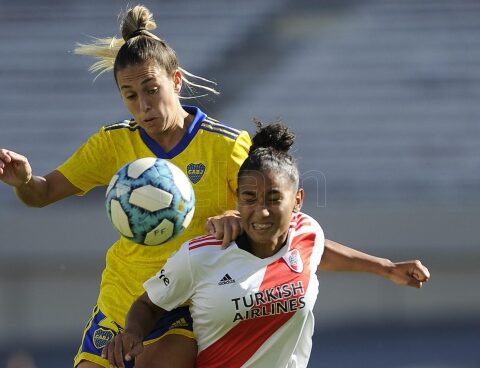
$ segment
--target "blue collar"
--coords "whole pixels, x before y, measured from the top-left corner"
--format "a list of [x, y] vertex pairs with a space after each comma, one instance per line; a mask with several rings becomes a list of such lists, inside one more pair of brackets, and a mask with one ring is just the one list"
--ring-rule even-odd
[[187, 131], [180, 141], [174, 148], [167, 152], [164, 151], [162, 147], [146, 133], [144, 129], [140, 127], [140, 134], [143, 141], [152, 152], [159, 158], [168, 159], [172, 159], [183, 151], [189, 144], [195, 136], [201, 125], [201, 123], [206, 119], [206, 114], [199, 109], [198, 107], [186, 105], [182, 105], [183, 109], [190, 114], [194, 115], [194, 119]]

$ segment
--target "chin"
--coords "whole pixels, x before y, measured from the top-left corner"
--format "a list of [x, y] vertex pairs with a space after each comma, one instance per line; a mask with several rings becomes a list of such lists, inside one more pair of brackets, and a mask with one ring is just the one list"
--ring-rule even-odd
[[254, 236], [250, 238], [255, 242], [259, 244], [266, 244], [264, 245], [271, 244], [275, 244], [275, 240], [270, 236]]

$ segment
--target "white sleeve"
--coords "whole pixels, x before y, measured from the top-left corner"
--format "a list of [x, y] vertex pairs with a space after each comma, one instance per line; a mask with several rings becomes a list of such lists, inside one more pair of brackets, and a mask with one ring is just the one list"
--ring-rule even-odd
[[314, 253], [316, 256], [314, 258], [316, 263], [316, 267], [320, 266], [322, 256], [323, 256], [325, 244], [325, 237], [323, 229], [317, 221], [315, 221], [316, 235], [315, 242]]
[[321, 258], [323, 254], [324, 250], [325, 239], [324, 232], [320, 224], [312, 217], [304, 214], [309, 220], [309, 224], [307, 225], [307, 229], [315, 234], [315, 240], [314, 247], [312, 255], [312, 259], [314, 262], [315, 269], [316, 267], [317, 269], [321, 261]]
[[145, 282], [143, 285], [150, 299], [153, 303], [166, 310], [169, 311], [185, 303], [193, 294], [193, 280], [190, 262], [188, 243], [184, 243], [178, 251], [169, 258], [163, 268], [154, 276]]

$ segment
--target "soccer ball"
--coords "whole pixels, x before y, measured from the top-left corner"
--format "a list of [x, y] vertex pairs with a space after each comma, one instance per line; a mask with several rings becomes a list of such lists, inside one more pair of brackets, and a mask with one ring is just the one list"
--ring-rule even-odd
[[172, 239], [181, 233], [189, 224], [193, 216], [195, 207], [195, 198], [192, 186], [186, 175], [176, 166], [166, 160], [154, 158], [141, 158], [123, 166], [112, 178], [106, 192], [106, 206], [108, 215], [114, 227], [125, 237], [137, 243], [150, 246], [159, 245]]

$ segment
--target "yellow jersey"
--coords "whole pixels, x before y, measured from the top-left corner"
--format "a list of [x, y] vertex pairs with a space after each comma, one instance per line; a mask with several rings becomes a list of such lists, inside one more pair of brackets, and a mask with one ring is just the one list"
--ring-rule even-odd
[[112, 176], [125, 164], [142, 157], [156, 157], [166, 159], [182, 169], [192, 182], [196, 198], [196, 204], [194, 217], [188, 228], [175, 239], [157, 246], [146, 246], [135, 243], [126, 238], [122, 237], [111, 246], [106, 255], [106, 266], [102, 274], [98, 304], [103, 313], [123, 326], [125, 321], [126, 314], [134, 300], [144, 292], [143, 283], [157, 272], [171, 255], [186, 241], [205, 233], [204, 226], [207, 218], [236, 207], [237, 174], [241, 165], [247, 156], [251, 141], [247, 132], [234, 129], [206, 116], [200, 109], [190, 106], [182, 106], [186, 111], [195, 116], [194, 120], [180, 142], [171, 151], [166, 152], [134, 121], [126, 121], [105, 126], [97, 133], [91, 136], [70, 158], [57, 168], [71, 183], [82, 191], [81, 196], [96, 186], [107, 186]]

